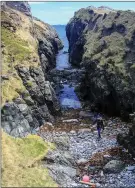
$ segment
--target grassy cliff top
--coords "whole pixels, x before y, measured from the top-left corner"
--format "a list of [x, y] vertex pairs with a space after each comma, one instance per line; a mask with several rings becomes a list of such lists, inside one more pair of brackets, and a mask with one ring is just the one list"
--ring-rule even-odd
[[44, 158], [48, 151], [55, 148], [53, 144], [45, 142], [38, 136], [34, 135], [30, 135], [25, 138], [14, 138], [10, 136], [3, 132], [2, 133], [2, 186], [5, 187], [57, 187], [57, 185], [51, 178], [48, 173], [48, 170], [40, 165], [39, 161]]

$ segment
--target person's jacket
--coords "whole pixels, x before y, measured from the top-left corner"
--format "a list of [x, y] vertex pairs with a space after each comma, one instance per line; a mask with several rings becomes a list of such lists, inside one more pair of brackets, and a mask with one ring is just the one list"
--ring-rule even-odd
[[103, 120], [97, 120], [97, 129], [102, 129], [100, 128], [104, 129], [104, 125]]

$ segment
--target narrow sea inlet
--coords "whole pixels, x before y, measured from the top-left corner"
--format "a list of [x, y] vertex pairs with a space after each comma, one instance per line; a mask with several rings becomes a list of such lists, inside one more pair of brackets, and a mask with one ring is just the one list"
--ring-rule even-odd
[[[68, 41], [66, 35], [65, 25], [58, 25], [54, 26], [58, 34], [60, 39], [61, 39], [64, 46], [62, 50], [61, 49], [57, 55], [56, 60], [56, 70], [62, 71], [67, 69], [67, 70], [72, 72], [73, 70], [73, 69], [69, 62], [68, 45]], [[70, 108], [77, 109], [81, 108], [81, 104], [78, 97], [75, 92], [74, 89], [74, 81], [70, 80], [70, 83], [68, 83], [68, 79], [66, 83], [66, 84], [61, 83], [62, 86], [60, 90], [59, 95], [58, 97], [62, 108]]]

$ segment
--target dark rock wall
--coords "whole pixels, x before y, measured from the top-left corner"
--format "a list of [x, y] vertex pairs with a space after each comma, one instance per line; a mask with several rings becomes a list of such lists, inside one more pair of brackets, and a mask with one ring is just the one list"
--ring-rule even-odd
[[[17, 66], [13, 67], [16, 69], [19, 76], [22, 80], [23, 84], [26, 89], [24, 92], [20, 92], [20, 96], [14, 99], [10, 102], [7, 101], [1, 110], [2, 114], [2, 128], [9, 134], [16, 137], [20, 136], [20, 137], [24, 136], [45, 123], [46, 122], [54, 122], [54, 118], [60, 111], [60, 106], [58, 101], [54, 90], [51, 84], [47, 79], [47, 73], [50, 69], [54, 67], [56, 62], [55, 56], [59, 49], [62, 48], [62, 44], [56, 32], [52, 27], [47, 24], [45, 25], [47, 32], [43, 29], [45, 28], [40, 28], [35, 22], [35, 29], [36, 29], [34, 37], [35, 37], [38, 43], [38, 51], [40, 60], [40, 64], [37, 68], [32, 66], [26, 67], [21, 65], [21, 61]], [[9, 15], [11, 14], [17, 16], [17, 12], [14, 13], [13, 9], [16, 9], [30, 16], [30, 9], [28, 4], [24, 2], [6, 2], [6, 4], [2, 10], [4, 14], [4, 11], [8, 11]], [[16, 24], [16, 20], [14, 20], [15, 24], [9, 19], [8, 22], [9, 22], [8, 27], [10, 30], [10, 26], [14, 25], [15, 30], [13, 32], [20, 26], [22, 20], [19, 20], [19, 25]], [[5, 16], [3, 22], [3, 27], [7, 28], [7, 25], [5, 23]]]
[[130, 117], [132, 122], [132, 125], [129, 130], [128, 134], [122, 135], [123, 134], [118, 134], [117, 139], [117, 140], [119, 144], [124, 146], [124, 148], [126, 148], [130, 154], [132, 154], [133, 157], [135, 157], [135, 113], [130, 115], [133, 115]]
[[79, 94], [82, 98], [90, 101], [97, 108], [102, 111], [111, 115], [123, 116], [126, 120], [128, 118], [130, 113], [135, 109], [135, 65], [135, 23], [134, 21], [135, 17], [135, 13], [130, 11], [113, 11], [107, 12], [102, 10], [102, 12], [97, 9], [94, 10], [94, 8], [89, 7], [85, 9], [80, 9], [69, 22], [66, 27], [66, 31], [69, 42], [69, 48], [70, 62], [74, 65], [81, 67], [85, 67], [86, 72], [85, 76], [82, 80], [80, 86]]

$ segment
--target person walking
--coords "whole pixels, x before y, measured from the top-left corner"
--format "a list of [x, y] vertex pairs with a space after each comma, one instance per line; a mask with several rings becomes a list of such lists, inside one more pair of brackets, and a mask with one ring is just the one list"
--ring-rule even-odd
[[98, 117], [97, 120], [97, 125], [98, 137], [100, 140], [101, 136], [101, 129], [105, 130], [104, 129], [104, 125], [102, 117]]

